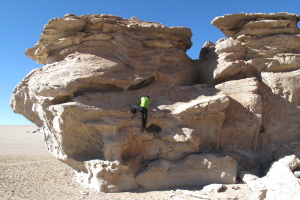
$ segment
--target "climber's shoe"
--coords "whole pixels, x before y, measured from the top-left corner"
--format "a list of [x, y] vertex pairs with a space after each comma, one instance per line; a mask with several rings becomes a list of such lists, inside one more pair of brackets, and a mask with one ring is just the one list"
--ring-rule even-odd
[[132, 115], [131, 118], [132, 121], [134, 119], [138, 116], [136, 115]]

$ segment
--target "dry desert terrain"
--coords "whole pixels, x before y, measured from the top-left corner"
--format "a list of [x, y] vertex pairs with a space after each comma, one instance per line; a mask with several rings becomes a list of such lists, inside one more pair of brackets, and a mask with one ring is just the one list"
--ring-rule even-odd
[[0, 199], [11, 200], [27, 199], [48, 200], [52, 199], [59, 200], [64, 200], [68, 199], [73, 200], [85, 199], [94, 200], [98, 199], [103, 200], [135, 200], [157, 200], [201, 199], [248, 199], [250, 192], [246, 185], [241, 184], [237, 185], [227, 185], [226, 191], [219, 192], [192, 190], [184, 190], [152, 191], [144, 191], [140, 190], [131, 192], [113, 193], [100, 193], [91, 189], [85, 188], [81, 186], [73, 180], [73, 173], [71, 168], [57, 160], [48, 152], [39, 132], [36, 126], [24, 125], [17, 126], [1, 125], [0, 128]]

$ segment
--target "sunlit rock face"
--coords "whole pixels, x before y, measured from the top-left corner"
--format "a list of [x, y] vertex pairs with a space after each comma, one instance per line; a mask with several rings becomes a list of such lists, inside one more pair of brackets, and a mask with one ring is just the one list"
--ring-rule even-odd
[[[141, 21], [134, 17], [129, 20], [110, 15], [88, 15], [78, 16], [71, 14], [50, 20], [45, 26], [39, 42], [33, 47], [26, 50], [26, 56], [46, 65], [32, 71], [18, 84], [13, 93], [11, 103], [14, 112], [19, 113], [43, 129], [43, 137], [48, 149], [56, 158], [72, 167], [76, 171], [77, 181], [103, 192], [115, 192], [126, 191], [142, 188], [150, 190], [190, 186], [202, 186], [212, 183], [235, 183], [240, 169], [259, 173], [269, 165], [275, 154], [278, 158], [283, 153], [297, 153], [297, 148], [288, 148], [289, 144], [300, 138], [300, 125], [299, 66], [300, 45], [297, 24], [300, 16], [286, 13], [268, 14], [241, 14], [217, 17], [212, 23], [221, 29], [230, 38], [219, 40], [216, 45], [208, 41], [202, 50], [200, 60], [192, 60], [185, 53], [191, 46], [191, 29], [183, 27], [167, 27], [158, 23]], [[140, 98], [145, 95], [151, 95], [151, 103], [148, 113], [147, 132], [141, 132], [141, 118], [131, 120], [131, 106], [138, 104]]]
[[[297, 26], [299, 21], [299, 15], [295, 14], [283, 13], [261, 14], [263, 13], [241, 13], [216, 17], [211, 23], [219, 28], [228, 38], [220, 39], [215, 45], [211, 42], [206, 42], [200, 54], [200, 59], [196, 61], [199, 67], [199, 81], [214, 86], [229, 96], [230, 100], [229, 106], [225, 109], [226, 119], [223, 124], [222, 137], [220, 147], [226, 151], [241, 153], [241, 149], [247, 155], [250, 149], [255, 150], [253, 160], [256, 160], [257, 171], [269, 166], [265, 164], [274, 160], [274, 154], [286, 152], [295, 153], [295, 152], [287, 150], [290, 144], [300, 139], [300, 113], [299, 109], [300, 103], [299, 99], [300, 95], [299, 91], [300, 87], [300, 66], [299, 62], [300, 54], [300, 31]], [[253, 162], [250, 164], [245, 161], [249, 167], [254, 167]]]

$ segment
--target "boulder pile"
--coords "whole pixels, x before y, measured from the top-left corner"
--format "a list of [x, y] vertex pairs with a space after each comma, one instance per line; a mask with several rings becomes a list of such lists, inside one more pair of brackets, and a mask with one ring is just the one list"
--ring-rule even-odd
[[[21, 114], [40, 127], [47, 148], [56, 158], [72, 167], [76, 173], [77, 181], [103, 192], [115, 192], [135, 190], [139, 188], [151, 190], [209, 185], [213, 183], [226, 184], [234, 184], [247, 174], [264, 175], [272, 162], [286, 155], [300, 157], [300, 31], [297, 26], [300, 15], [286, 13], [264, 14], [250, 14], [240, 13], [215, 18], [211, 23], [220, 29], [228, 38], [221, 39], [215, 44], [209, 41], [205, 43], [197, 60], [193, 60], [187, 56], [186, 52], [191, 46], [192, 31], [187, 27], [169, 27], [153, 22], [142, 21], [133, 16], [130, 20], [115, 16], [103, 14], [78, 16], [71, 14], [50, 20], [45, 26], [39, 42], [33, 47], [26, 50], [26, 55], [45, 66], [33, 70], [16, 86], [11, 99], [11, 106], [15, 112]], [[146, 133], [141, 131], [141, 118], [131, 120], [131, 106], [138, 104], [139, 99], [146, 95], [151, 96]], [[298, 161], [291, 171], [300, 166]]]

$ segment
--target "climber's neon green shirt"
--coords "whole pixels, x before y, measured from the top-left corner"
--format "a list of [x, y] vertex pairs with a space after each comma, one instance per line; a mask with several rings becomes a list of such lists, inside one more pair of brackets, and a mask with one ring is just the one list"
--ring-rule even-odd
[[142, 97], [141, 99], [141, 103], [140, 106], [145, 108], [148, 109], [150, 103], [150, 99], [146, 97]]

